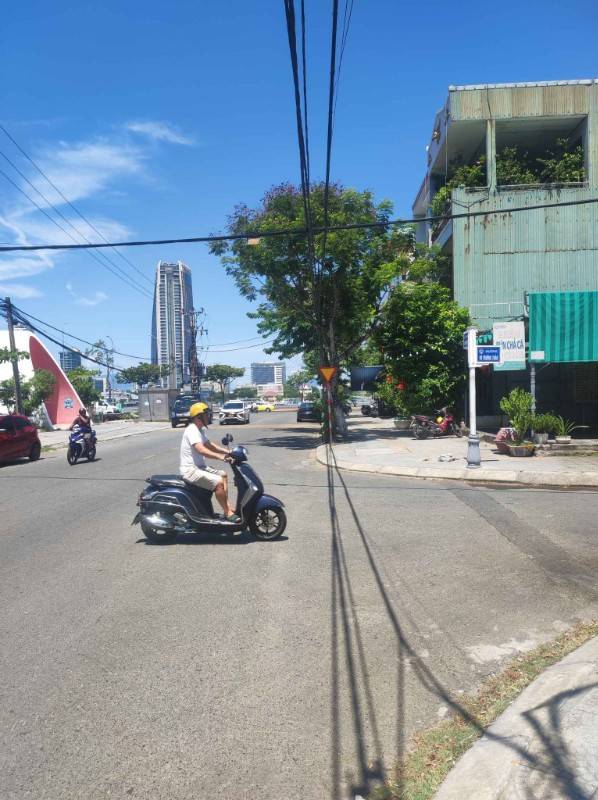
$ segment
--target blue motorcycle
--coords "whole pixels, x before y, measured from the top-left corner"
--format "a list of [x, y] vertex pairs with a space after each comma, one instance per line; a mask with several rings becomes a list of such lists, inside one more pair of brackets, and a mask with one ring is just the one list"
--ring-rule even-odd
[[96, 433], [90, 428], [76, 427], [70, 434], [68, 450], [67, 451], [67, 460], [70, 465], [76, 464], [79, 458], [86, 457], [88, 461], [93, 461], [96, 456]]

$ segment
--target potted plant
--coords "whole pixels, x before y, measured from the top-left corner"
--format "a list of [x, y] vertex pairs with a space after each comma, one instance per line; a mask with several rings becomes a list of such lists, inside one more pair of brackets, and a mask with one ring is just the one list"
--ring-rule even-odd
[[540, 414], [534, 415], [531, 427], [534, 432], [534, 442], [537, 444], [546, 444], [549, 438], [549, 434], [553, 433], [557, 424], [555, 415], [551, 413]]
[[575, 422], [565, 419], [561, 416], [555, 416], [555, 425], [554, 429], [555, 433], [555, 441], [559, 444], [566, 444], [571, 442], [571, 433], [577, 429], [588, 428], [588, 425], [577, 425]]
[[532, 425], [533, 417], [531, 410], [533, 399], [530, 393], [517, 387], [500, 400], [500, 409], [508, 416], [513, 429], [513, 442], [507, 441], [506, 445], [510, 456], [525, 457], [532, 456], [535, 451], [535, 444], [525, 437]]

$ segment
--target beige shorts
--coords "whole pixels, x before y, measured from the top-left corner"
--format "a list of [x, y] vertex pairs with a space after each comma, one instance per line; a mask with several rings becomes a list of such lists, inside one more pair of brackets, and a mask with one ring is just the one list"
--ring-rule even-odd
[[183, 480], [206, 489], [214, 490], [217, 486], [223, 482], [223, 478], [226, 476], [226, 472], [217, 470], [207, 466], [203, 468], [193, 467], [188, 469], [182, 473]]

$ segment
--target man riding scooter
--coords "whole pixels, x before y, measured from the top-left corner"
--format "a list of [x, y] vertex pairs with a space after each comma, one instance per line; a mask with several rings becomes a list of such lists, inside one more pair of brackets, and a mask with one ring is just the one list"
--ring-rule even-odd
[[213, 491], [224, 512], [227, 521], [237, 523], [241, 522], [241, 518], [236, 514], [228, 499], [228, 480], [226, 472], [217, 470], [206, 465], [206, 458], [230, 462], [229, 451], [209, 440], [207, 430], [209, 415], [209, 408], [207, 404], [202, 402], [196, 402], [189, 408], [190, 423], [186, 428], [182, 438], [180, 450], [180, 472], [183, 478], [187, 482]]

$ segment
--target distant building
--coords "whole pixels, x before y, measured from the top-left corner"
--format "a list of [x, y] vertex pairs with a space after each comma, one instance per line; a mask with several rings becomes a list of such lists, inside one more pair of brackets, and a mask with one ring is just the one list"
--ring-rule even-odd
[[251, 364], [251, 383], [257, 386], [262, 386], [266, 384], [274, 384], [282, 386], [286, 381], [286, 365], [282, 362], [257, 362]]
[[167, 378], [163, 379], [163, 385], [169, 388], [178, 388], [190, 381], [189, 361], [192, 341], [191, 326], [191, 315], [193, 311], [193, 301], [191, 269], [182, 262], [171, 263], [160, 261], [157, 266], [152, 319], [151, 342], [152, 364], [170, 365], [171, 369]]
[[81, 367], [81, 354], [69, 350], [64, 350], [59, 352], [60, 366], [65, 373], [71, 370], [76, 369]]

